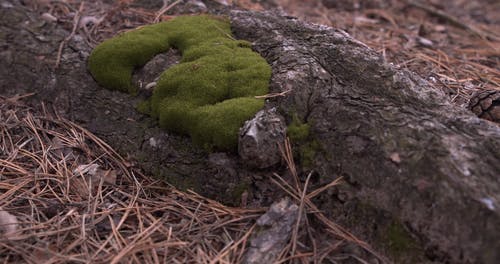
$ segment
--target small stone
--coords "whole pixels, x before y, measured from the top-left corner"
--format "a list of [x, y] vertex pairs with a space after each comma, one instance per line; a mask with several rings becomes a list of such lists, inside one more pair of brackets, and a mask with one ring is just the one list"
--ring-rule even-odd
[[152, 136], [149, 140], [149, 145], [154, 148], [155, 148], [159, 145], [158, 144], [157, 140], [153, 137]]

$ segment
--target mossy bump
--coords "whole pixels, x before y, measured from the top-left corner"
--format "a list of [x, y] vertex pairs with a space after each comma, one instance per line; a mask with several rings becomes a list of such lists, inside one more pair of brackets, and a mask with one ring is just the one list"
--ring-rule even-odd
[[236, 40], [231, 37], [230, 23], [227, 19], [206, 15], [198, 16], [180, 16], [166, 22], [145, 26], [119, 35], [103, 42], [93, 50], [88, 62], [89, 70], [99, 84], [109, 89], [135, 93], [137, 88], [132, 84], [132, 74], [135, 68], [142, 66], [154, 56], [171, 48], [175, 48], [181, 51], [182, 59], [179, 64], [171, 67], [161, 74], [151, 98], [139, 104], [138, 109], [159, 119], [159, 125], [173, 132], [190, 135], [195, 143], [209, 149], [234, 150], [237, 146], [238, 131], [245, 121], [252, 118], [255, 113], [263, 107], [264, 101], [254, 96], [268, 94], [268, 86], [271, 73], [271, 68], [259, 54], [251, 50], [251, 46], [247, 41]]

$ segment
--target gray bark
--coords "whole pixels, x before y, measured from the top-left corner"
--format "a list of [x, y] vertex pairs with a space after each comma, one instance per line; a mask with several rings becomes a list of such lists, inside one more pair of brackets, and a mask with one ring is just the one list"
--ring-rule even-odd
[[405, 225], [423, 244], [427, 255], [434, 260], [458, 263], [498, 263], [500, 253], [500, 128], [494, 124], [479, 119], [468, 111], [451, 104], [445, 96], [415, 74], [399, 69], [383, 60], [379, 54], [341, 31], [323, 26], [307, 24], [291, 18], [285, 18], [269, 13], [232, 12], [233, 33], [239, 38], [253, 41], [256, 50], [264, 56], [273, 67], [272, 92], [277, 93], [292, 89], [286, 96], [273, 102], [290, 121], [292, 114], [296, 114], [310, 125], [313, 138], [323, 147], [315, 156], [312, 168], [317, 171], [322, 181], [327, 182], [341, 175], [349, 182], [341, 191], [344, 206], [334, 205], [337, 198], [325, 197], [323, 209], [331, 211], [334, 218], [340, 212], [356, 213], [356, 208], [366, 205], [376, 211], [384, 211]]
[[299, 214], [299, 206], [290, 201], [291, 200], [286, 198], [272, 204], [267, 212], [258, 219], [256, 223], [259, 230], [254, 232], [249, 247], [246, 251], [243, 263], [249, 264], [274, 263], [281, 252], [287, 244], [291, 237], [293, 228], [296, 224]]
[[[401, 232], [386, 232], [397, 222], [416, 240], [429, 259], [442, 262], [463, 263], [495, 263], [500, 257], [500, 129], [491, 123], [478, 119], [470, 113], [449, 103], [445, 97], [416, 75], [399, 69], [382, 60], [380, 55], [338, 30], [309, 24], [267, 13], [233, 12], [232, 19], [234, 34], [239, 38], [254, 41], [255, 49], [265, 57], [273, 67], [272, 92], [292, 91], [285, 96], [268, 99], [267, 110], [276, 107], [289, 123], [295, 114], [310, 126], [311, 139], [320, 145], [310, 166], [319, 176], [316, 185], [321, 185], [343, 175], [347, 183], [320, 196], [315, 202], [336, 221], [348, 226], [355, 234], [373, 244], [375, 248], [392, 255], [390, 243], [400, 239], [390, 239], [388, 246], [384, 238]], [[274, 171], [280, 172], [281, 167], [265, 170], [249, 169], [235, 153], [206, 153], [192, 146], [189, 139], [160, 130], [153, 120], [135, 111], [134, 105], [139, 99], [98, 87], [86, 70], [86, 60], [90, 50], [82, 35], [76, 34], [63, 51], [61, 67], [53, 69], [59, 43], [70, 33], [59, 24], [43, 22], [38, 13], [20, 5], [18, 1], [1, 2], [0, 11], [0, 94], [6, 96], [21, 95], [32, 92], [37, 93], [27, 98], [33, 106], [45, 105], [87, 128], [113, 146], [123, 155], [137, 161], [146, 173], [165, 178], [175, 185], [192, 188], [204, 195], [227, 202], [238, 203], [243, 189], [249, 190], [250, 203], [268, 204], [281, 195], [267, 180]], [[409, 248], [400, 245], [395, 248]]]

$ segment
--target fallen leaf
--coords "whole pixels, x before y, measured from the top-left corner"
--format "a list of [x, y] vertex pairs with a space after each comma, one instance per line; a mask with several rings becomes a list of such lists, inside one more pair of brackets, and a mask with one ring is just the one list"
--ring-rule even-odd
[[91, 163], [91, 164], [80, 165], [72, 172], [75, 174], [88, 174], [92, 176], [96, 175], [99, 166], [100, 165]]

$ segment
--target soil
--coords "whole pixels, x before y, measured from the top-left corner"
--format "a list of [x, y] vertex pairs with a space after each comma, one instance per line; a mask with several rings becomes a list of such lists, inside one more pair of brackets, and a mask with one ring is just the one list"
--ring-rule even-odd
[[[11, 1], [0, 1], [0, 77], [0, 94], [5, 97], [26, 96], [25, 100], [36, 109], [51, 108], [61, 115], [81, 125], [103, 139], [115, 148], [135, 166], [180, 188], [192, 188], [201, 194], [228, 204], [252, 207], [267, 206], [284, 194], [270, 180], [276, 172], [291, 182], [292, 177], [285, 162], [266, 169], [249, 168], [238, 157], [237, 153], [208, 153], [193, 146], [188, 138], [168, 133], [158, 128], [155, 121], [137, 112], [134, 107], [148, 91], [136, 97], [103, 89], [96, 84], [86, 70], [86, 60], [92, 48], [102, 40], [115, 34], [153, 21], [155, 12], [161, 7], [160, 1], [94, 1], [81, 6], [79, 0], [60, 3], [15, 0]], [[449, 17], [439, 16], [407, 1], [310, 1], [277, 0], [273, 1], [238, 1], [236, 8], [245, 8], [254, 10], [276, 8], [304, 20], [333, 26], [342, 29], [380, 53], [389, 61], [400, 67], [414, 71], [446, 93], [451, 101], [460, 107], [465, 107], [471, 95], [478, 90], [500, 90], [498, 39], [500, 5], [494, 1], [453, 1], [445, 4], [429, 0], [428, 6], [446, 13]], [[384, 210], [360, 203], [349, 188], [335, 188], [315, 200], [322, 208], [341, 215], [336, 219], [350, 227], [355, 234], [370, 242], [378, 245], [376, 249], [400, 263], [411, 263], [429, 261], [448, 261], [451, 257], [434, 248], [425, 248], [418, 237], [414, 237], [413, 227], [390, 215]], [[184, 5], [178, 5], [159, 17], [165, 19], [177, 14], [205, 11], [226, 14], [231, 7], [217, 4], [221, 1], [203, 1], [205, 7], [191, 4], [197, 1]], [[359, 136], [345, 139], [355, 157], [369, 142]], [[327, 182], [318, 173], [313, 175], [312, 185], [318, 186]], [[347, 254], [368, 254], [359, 248], [352, 248]], [[297, 168], [304, 182], [308, 169]], [[304, 120], [308, 109], [296, 109]], [[332, 198], [342, 204], [341, 210], [331, 204]], [[352, 185], [356, 187], [354, 176], [345, 174]], [[167, 66], [173, 64], [175, 60], [166, 59]], [[450, 17], [460, 18], [458, 25]], [[75, 17], [81, 23], [75, 26]], [[57, 21], [52, 20], [47, 14], [51, 14]]]
[[[59, 67], [54, 71], [54, 65], [59, 45], [66, 37], [68, 32], [57, 24], [44, 21], [40, 16], [44, 10], [42, 6], [33, 13], [32, 6], [17, 5], [10, 8], [1, 9], [4, 39], [2, 56], [7, 62], [7, 67], [0, 68], [0, 75], [10, 77], [1, 79], [0, 92], [5, 97], [35, 93], [27, 99], [33, 106], [40, 107], [42, 102], [47, 108], [54, 108], [61, 115], [82, 125], [113, 146], [123, 155], [139, 165], [147, 172], [161, 178], [182, 189], [192, 188], [202, 194], [235, 206], [240, 203], [240, 195], [253, 182], [252, 178], [268, 178], [272, 171], [252, 172], [234, 169], [245, 167], [238, 162], [237, 153], [218, 153], [210, 154], [194, 146], [188, 138], [165, 132], [157, 127], [156, 121], [136, 111], [135, 106], [145, 94], [135, 97], [123, 93], [103, 89], [97, 85], [87, 71], [86, 60], [92, 48], [84, 30], [72, 37], [64, 47]], [[102, 3], [87, 8], [113, 8]], [[273, 200], [262, 197], [254, 201], [259, 205], [261, 199], [268, 199], [266, 204]], [[14, 25], [24, 24], [21, 33]], [[16, 70], [12, 71], [8, 64], [15, 65]]]

